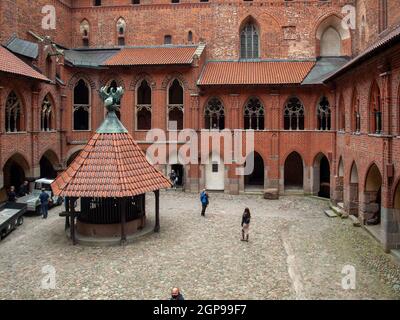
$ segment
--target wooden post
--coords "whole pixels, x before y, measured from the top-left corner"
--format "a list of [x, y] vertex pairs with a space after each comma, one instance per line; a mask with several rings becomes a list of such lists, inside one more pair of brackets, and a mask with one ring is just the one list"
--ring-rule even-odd
[[71, 218], [71, 225], [70, 229], [71, 233], [71, 237], [73, 245], [76, 245], [75, 227], [75, 206], [73, 205], [75, 200], [75, 198], [71, 198], [70, 200]]
[[70, 210], [71, 206], [70, 205], [70, 201], [68, 197], [65, 201], [66, 205], [66, 217], [65, 226], [65, 230], [69, 230], [67, 229], [70, 228]]
[[154, 232], [158, 233], [159, 231], [160, 233], [160, 224], [159, 209], [159, 205], [160, 191], [158, 190], [153, 192], [155, 193], [155, 210], [156, 220]]
[[125, 228], [126, 220], [126, 198], [123, 198], [118, 201], [121, 201], [119, 207], [120, 207], [121, 215], [121, 245], [125, 244], [127, 239], [126, 236]]

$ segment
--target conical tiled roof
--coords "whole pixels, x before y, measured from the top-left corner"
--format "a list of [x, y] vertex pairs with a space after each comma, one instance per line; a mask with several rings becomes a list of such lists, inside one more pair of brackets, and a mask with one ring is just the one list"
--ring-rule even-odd
[[120, 198], [138, 195], [153, 191], [172, 187], [171, 183], [164, 175], [148, 162], [145, 155], [133, 138], [126, 130], [119, 121], [112, 111], [106, 118], [102, 125], [93, 136], [85, 147], [69, 167], [53, 182], [52, 187], [54, 194], [58, 196], [75, 197], [99, 197], [103, 198], [108, 197], [115, 197]]

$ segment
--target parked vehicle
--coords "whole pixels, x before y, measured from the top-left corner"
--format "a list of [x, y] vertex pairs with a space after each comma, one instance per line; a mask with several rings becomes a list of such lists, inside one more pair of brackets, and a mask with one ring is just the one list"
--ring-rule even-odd
[[22, 203], [27, 205], [27, 211], [31, 212], [35, 212], [40, 215], [40, 202], [39, 197], [42, 191], [43, 187], [50, 196], [50, 200], [49, 205], [50, 207], [62, 205], [63, 201], [63, 197], [58, 197], [54, 195], [51, 188], [51, 183], [55, 180], [45, 179], [37, 179], [35, 183], [33, 191], [28, 195], [21, 197], [17, 199], [17, 203]]
[[27, 205], [25, 204], [10, 202], [8, 202], [0, 205], [0, 241], [4, 238], [19, 226], [23, 224], [24, 220], [23, 216], [27, 210]]

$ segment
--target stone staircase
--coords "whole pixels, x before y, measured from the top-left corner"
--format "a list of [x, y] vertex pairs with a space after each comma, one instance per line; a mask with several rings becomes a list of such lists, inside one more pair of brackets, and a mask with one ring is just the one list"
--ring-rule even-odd
[[334, 205], [331, 201], [330, 206], [331, 207], [323, 212], [327, 215], [327, 216], [332, 218], [336, 217], [340, 217], [342, 219], [350, 219], [355, 227], [360, 227], [361, 225], [357, 217], [350, 215], [345, 211], [343, 202], [341, 202], [336, 205]]

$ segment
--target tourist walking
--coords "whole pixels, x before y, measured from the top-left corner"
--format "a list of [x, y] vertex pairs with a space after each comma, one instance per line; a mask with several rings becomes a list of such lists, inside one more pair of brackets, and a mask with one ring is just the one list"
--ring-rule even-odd
[[42, 217], [43, 219], [47, 219], [48, 215], [49, 197], [50, 198], [49, 194], [46, 192], [44, 188], [42, 188], [42, 191], [39, 197], [41, 205], [41, 211]]
[[15, 193], [15, 188], [16, 187], [12, 186], [11, 185], [10, 190], [8, 194], [8, 201], [11, 202], [16, 202], [17, 196], [16, 191]]
[[206, 190], [204, 189], [201, 194], [200, 197], [201, 202], [202, 206], [202, 210], [201, 215], [204, 216], [205, 216], [206, 210], [209, 204], [209, 196]]
[[178, 288], [173, 288], [171, 292], [171, 299], [169, 300], [184, 300], [184, 298], [182, 294], [180, 293], [180, 289]]
[[242, 230], [242, 237], [241, 241], [245, 241], [248, 242], [249, 240], [249, 232], [251, 216], [249, 208], [246, 208], [243, 214], [242, 219], [242, 224], [241, 222]]

